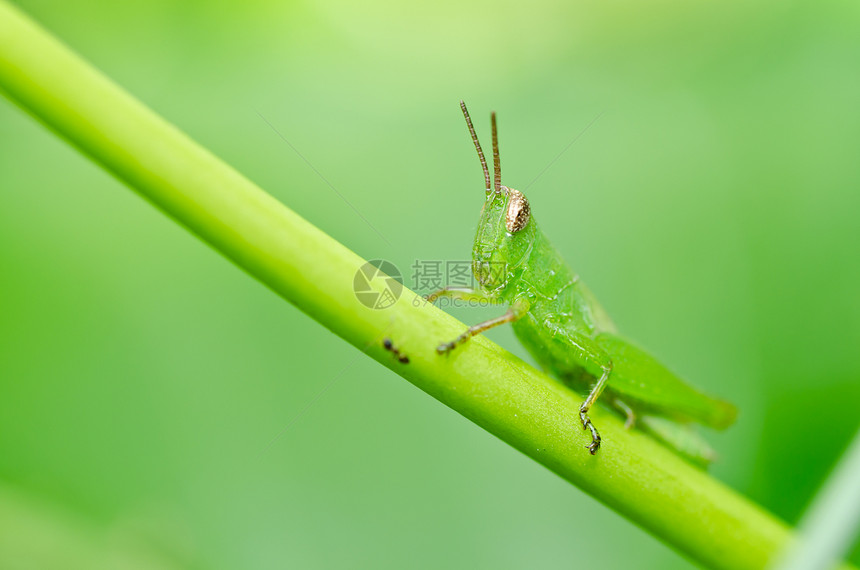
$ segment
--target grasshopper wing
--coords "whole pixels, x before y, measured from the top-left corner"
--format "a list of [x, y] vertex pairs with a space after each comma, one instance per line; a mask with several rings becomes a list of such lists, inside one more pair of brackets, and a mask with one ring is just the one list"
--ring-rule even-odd
[[686, 383], [646, 352], [629, 341], [613, 333], [600, 333], [595, 338], [596, 343], [612, 358], [612, 369], [607, 389], [638, 410], [672, 418], [681, 422], [694, 421], [716, 429], [724, 429], [733, 423], [737, 414], [736, 408], [730, 403], [710, 397]]

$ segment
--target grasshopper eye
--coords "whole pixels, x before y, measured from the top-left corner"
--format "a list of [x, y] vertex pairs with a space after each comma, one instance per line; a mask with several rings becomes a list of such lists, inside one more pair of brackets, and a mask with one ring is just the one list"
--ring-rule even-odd
[[508, 189], [510, 196], [506, 214], [506, 228], [508, 232], [515, 233], [523, 229], [528, 223], [530, 216], [530, 207], [528, 201], [522, 193], [513, 189]]

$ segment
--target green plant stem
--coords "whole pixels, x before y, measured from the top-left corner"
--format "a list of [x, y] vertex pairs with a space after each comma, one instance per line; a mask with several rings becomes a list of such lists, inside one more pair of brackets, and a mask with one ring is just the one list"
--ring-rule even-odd
[[856, 540], [860, 521], [860, 432], [859, 430], [822, 488], [817, 494], [799, 526], [799, 535], [777, 559], [770, 570], [809, 570], [830, 568], [851, 546]]
[[[595, 457], [588, 454], [584, 447], [590, 440], [576, 419], [579, 397], [481, 336], [444, 359], [433, 350], [440, 340], [457, 336], [466, 326], [432, 306], [413, 306], [414, 294], [406, 290], [394, 307], [386, 310], [370, 310], [357, 301], [352, 289], [353, 277], [363, 260], [273, 198], [110, 81], [18, 11], [0, 0], [0, 89], [39, 120], [239, 266], [325, 326], [434, 397], [699, 562], [711, 567], [731, 569], [762, 568], [791, 536], [785, 524], [635, 430], [628, 433], [613, 415], [596, 410], [593, 417], [601, 428], [605, 445]], [[399, 364], [381, 346], [382, 335], [395, 338], [401, 350], [410, 356], [410, 365]]]

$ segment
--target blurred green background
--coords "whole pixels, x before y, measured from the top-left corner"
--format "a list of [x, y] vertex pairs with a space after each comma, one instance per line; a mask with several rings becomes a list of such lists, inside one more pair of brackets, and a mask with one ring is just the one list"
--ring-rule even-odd
[[[467, 260], [483, 194], [481, 173], [457, 105], [464, 98], [486, 145], [490, 110], [499, 112], [504, 184], [523, 189], [599, 114], [604, 113], [526, 192], [541, 226], [602, 301], [621, 329], [698, 386], [738, 403], [742, 416], [728, 433], [709, 436], [722, 455], [713, 475], [794, 524], [860, 422], [860, 251], [860, 112], [860, 9], [856, 3], [619, 1], [594, 3], [440, 2], [431, 7], [390, 2], [121, 2], [21, 0], [18, 5], [132, 93], [293, 209], [364, 257], [391, 259], [408, 277], [414, 260]], [[413, 568], [690, 567], [677, 553], [378, 365], [258, 284], [5, 100], [0, 101], [0, 537], [0, 568], [96, 567], [229, 569], [330, 568]], [[527, 359], [508, 329], [488, 335]], [[333, 191], [264, 121], [269, 121], [338, 191]], [[487, 313], [460, 309], [456, 316], [475, 323]], [[354, 213], [347, 200], [391, 245]]]

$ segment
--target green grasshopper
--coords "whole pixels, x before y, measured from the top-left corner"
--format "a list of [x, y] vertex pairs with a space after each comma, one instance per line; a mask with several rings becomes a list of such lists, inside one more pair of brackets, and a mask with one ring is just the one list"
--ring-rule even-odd
[[736, 409], [732, 404], [707, 396], [684, 382], [646, 352], [617, 334], [616, 328], [600, 304], [538, 228], [526, 197], [519, 191], [502, 185], [495, 112], [491, 114], [494, 178], [492, 186], [486, 160], [465, 104], [461, 101], [461, 108], [483, 170], [486, 194], [472, 252], [472, 267], [479, 289], [447, 287], [428, 296], [430, 303], [441, 297], [505, 304], [509, 307], [504, 315], [470, 327], [456, 339], [438, 346], [437, 351], [445, 355], [475, 335], [502, 324], [511, 323], [516, 336], [539, 364], [572, 387], [588, 394], [578, 410], [583, 429], [590, 430], [592, 441], [586, 446], [593, 456], [601, 446], [601, 436], [589, 417], [589, 411], [599, 398], [623, 416], [628, 429], [636, 423], [690, 460], [705, 464], [713, 458], [712, 450], [690, 429], [689, 422], [697, 422], [716, 429], [727, 428], [736, 418]]

